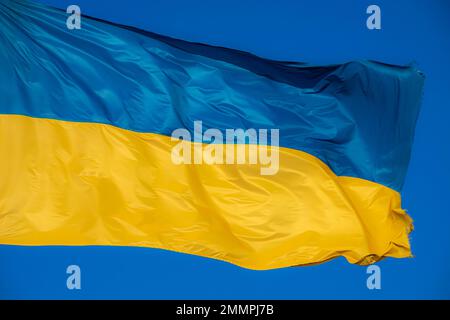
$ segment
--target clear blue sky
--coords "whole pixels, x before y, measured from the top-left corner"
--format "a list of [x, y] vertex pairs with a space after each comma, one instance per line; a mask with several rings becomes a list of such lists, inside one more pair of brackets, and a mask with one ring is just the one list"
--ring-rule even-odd
[[[45, 3], [64, 8], [71, 4], [78, 4], [84, 14], [111, 21], [133, 26], [182, 39], [239, 49], [272, 59], [299, 61], [321, 64], [338, 63], [356, 59], [372, 59], [395, 64], [406, 64], [414, 61], [426, 76], [425, 89], [408, 176], [403, 191], [403, 204], [415, 221], [415, 230], [411, 236], [414, 259], [387, 259], [378, 264], [382, 270], [382, 290], [371, 291], [366, 288], [366, 268], [349, 264], [342, 258], [321, 265], [268, 271], [250, 271], [219, 261], [155, 249], [102, 247], [22, 247], [0, 246], [0, 298], [207, 298], [283, 298], [290, 299], [313, 298], [388, 298], [450, 298], [450, 206], [445, 202], [450, 196], [450, 101], [450, 2], [445, 0], [421, 1], [310, 0], [244, 0], [209, 1], [163, 0], [142, 1], [40, 0]], [[66, 289], [66, 266], [76, 264], [82, 268], [82, 291], [70, 291]], [[379, 4], [382, 12], [382, 30], [370, 31], [366, 28], [366, 7], [371, 4]]]

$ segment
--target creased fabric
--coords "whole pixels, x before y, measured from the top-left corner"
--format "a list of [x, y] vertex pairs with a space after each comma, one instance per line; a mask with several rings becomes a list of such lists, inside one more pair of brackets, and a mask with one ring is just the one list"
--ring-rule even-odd
[[[342, 255], [351, 263], [368, 264], [385, 257], [411, 257], [408, 235], [412, 228], [412, 220], [401, 207], [400, 191], [407, 170], [424, 81], [423, 75], [413, 66], [395, 66], [369, 61], [359, 61], [330, 66], [319, 66], [263, 59], [244, 52], [192, 43], [85, 17], [80, 30], [67, 30], [65, 12], [28, 1], [0, 0], [0, 243], [18, 245], [117, 245], [155, 247], [224, 260], [250, 269], [267, 269], [318, 263]], [[279, 129], [279, 171], [273, 175], [261, 175], [261, 166], [253, 164], [174, 164], [170, 157], [175, 143], [170, 136], [175, 129], [184, 128], [194, 137], [194, 121], [202, 121], [203, 129]], [[190, 147], [201, 141], [185, 141]], [[269, 147], [259, 144], [256, 151]]]

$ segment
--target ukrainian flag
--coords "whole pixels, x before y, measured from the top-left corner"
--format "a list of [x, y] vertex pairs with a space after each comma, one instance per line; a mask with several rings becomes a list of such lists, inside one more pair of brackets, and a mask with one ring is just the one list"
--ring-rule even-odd
[[[223, 260], [251, 269], [268, 269], [319, 263], [342, 255], [351, 263], [366, 265], [385, 257], [411, 257], [408, 235], [412, 228], [412, 220], [401, 207], [400, 191], [406, 174], [423, 87], [424, 76], [412, 66], [402, 67], [367, 61], [359, 61], [329, 66], [317, 66], [268, 60], [238, 51], [182, 41], [135, 29], [85, 17], [79, 30], [66, 29], [66, 12], [28, 1], [0, 0], [0, 243], [12, 245], [110, 245], [160, 248]], [[279, 129], [279, 146], [255, 145], [246, 140], [241, 144], [247, 152], [261, 152], [268, 148], [279, 154], [279, 167], [274, 175], [261, 175], [262, 163], [220, 163], [178, 164], [172, 161], [172, 150], [180, 142], [170, 136], [180, 127], [195, 136], [195, 121], [201, 121], [204, 129]], [[193, 140], [182, 142], [194, 150], [199, 144], [201, 150], [210, 145]]]

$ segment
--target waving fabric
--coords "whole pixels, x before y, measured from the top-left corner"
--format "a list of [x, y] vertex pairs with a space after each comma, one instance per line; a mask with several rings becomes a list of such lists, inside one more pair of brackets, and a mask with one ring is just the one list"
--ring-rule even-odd
[[[317, 66], [268, 60], [234, 50], [186, 42], [139, 30], [85, 17], [79, 30], [66, 29], [66, 12], [27, 1], [0, 0], [0, 243], [16, 245], [111, 245], [155, 247], [219, 259], [252, 269], [266, 269], [317, 263], [342, 255], [351, 263], [368, 264], [386, 257], [411, 257], [408, 235], [412, 228], [411, 219], [401, 207], [400, 192], [407, 170], [423, 85], [423, 75], [413, 66], [403, 67], [368, 61], [359, 61], [331, 66]], [[264, 163], [174, 163], [172, 155], [180, 141], [171, 137], [174, 131], [183, 128], [190, 138], [182, 144], [194, 153], [216, 146], [227, 148], [231, 142], [224, 139], [205, 142], [196, 127], [200, 120], [203, 132], [213, 128], [224, 133], [230, 129], [279, 130], [279, 143], [275, 146], [266, 141], [255, 144], [249, 138], [232, 146], [259, 155], [268, 150], [279, 154], [276, 173], [263, 175]]]

